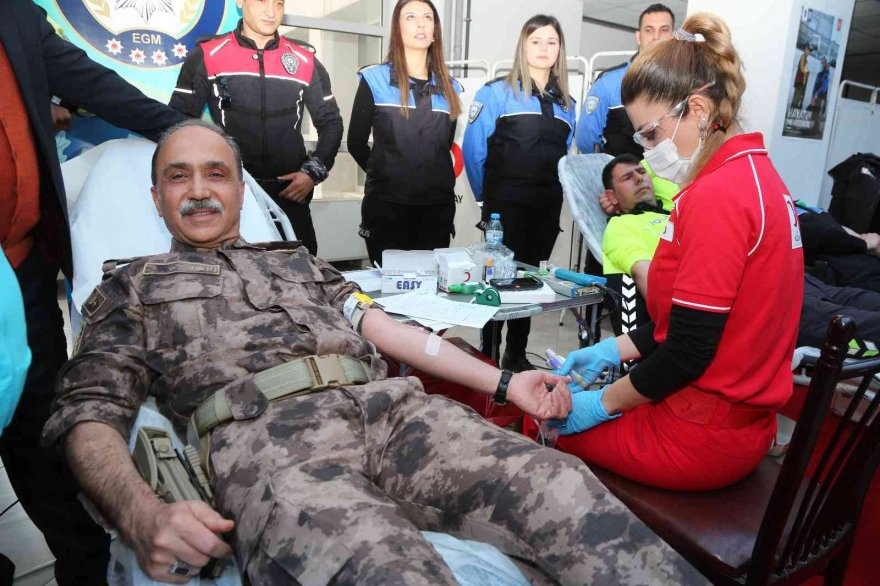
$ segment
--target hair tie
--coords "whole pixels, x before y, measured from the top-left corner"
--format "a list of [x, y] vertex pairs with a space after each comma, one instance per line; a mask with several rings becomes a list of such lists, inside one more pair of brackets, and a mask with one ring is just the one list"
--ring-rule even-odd
[[706, 41], [705, 37], [700, 33], [692, 33], [687, 31], [682, 28], [678, 28], [673, 34], [673, 38], [677, 40], [692, 43], [702, 43]]
[[727, 127], [718, 122], [715, 122], [712, 127], [713, 131], [720, 131], [725, 132], [727, 131]]

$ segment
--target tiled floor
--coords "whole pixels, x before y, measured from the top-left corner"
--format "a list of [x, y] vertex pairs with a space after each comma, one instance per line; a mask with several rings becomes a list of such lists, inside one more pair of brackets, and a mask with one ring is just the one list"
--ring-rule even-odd
[[[0, 517], [0, 551], [16, 564], [15, 586], [54, 586], [53, 569], [54, 560], [41, 534], [31, 522], [20, 505], [16, 505]], [[577, 347], [577, 328], [571, 313], [563, 315], [559, 312], [540, 315], [533, 319], [528, 351], [536, 354], [528, 356], [533, 364], [539, 364], [546, 348], [550, 348], [562, 355]], [[446, 332], [446, 337], [461, 337], [476, 347], [479, 347], [479, 331], [471, 328], [455, 327]], [[16, 501], [4, 470], [0, 476], [0, 511]], [[66, 307], [66, 299], [60, 296], [58, 301], [65, 313], [65, 331], [68, 342], [68, 354], [72, 345], [72, 339]]]

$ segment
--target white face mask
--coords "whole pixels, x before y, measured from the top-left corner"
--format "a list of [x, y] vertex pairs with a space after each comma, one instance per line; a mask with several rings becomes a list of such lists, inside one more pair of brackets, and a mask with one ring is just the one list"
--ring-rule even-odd
[[644, 157], [650, 166], [655, 175], [681, 186], [688, 175], [692, 161], [698, 154], [702, 147], [702, 134], [698, 146], [689, 158], [681, 157], [673, 140], [682, 119], [683, 111], [679, 116], [675, 129], [671, 138], [666, 138], [653, 148], [644, 152]]

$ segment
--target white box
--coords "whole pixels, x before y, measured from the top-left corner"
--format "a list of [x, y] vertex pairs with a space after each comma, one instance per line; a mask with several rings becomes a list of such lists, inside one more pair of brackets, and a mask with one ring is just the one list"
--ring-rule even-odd
[[479, 282], [481, 275], [478, 273], [477, 266], [472, 260], [466, 249], [462, 248], [435, 249], [435, 255], [438, 265], [438, 276], [439, 288], [443, 291], [448, 291], [448, 286], [454, 284], [461, 284], [471, 282]]
[[438, 281], [438, 273], [433, 251], [384, 250], [382, 258], [382, 277], [381, 290], [382, 294], [393, 293], [404, 293], [417, 290], [429, 290], [436, 293]]

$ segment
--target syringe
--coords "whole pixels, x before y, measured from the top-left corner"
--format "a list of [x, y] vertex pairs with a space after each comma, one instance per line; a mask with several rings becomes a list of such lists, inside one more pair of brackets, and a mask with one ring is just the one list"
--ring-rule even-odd
[[[548, 348], [545, 352], [547, 357], [547, 365], [555, 370], [559, 370], [564, 364], [564, 358]], [[578, 373], [574, 370], [572, 370], [568, 375], [573, 381], [585, 390], [589, 388], [589, 383]]]

